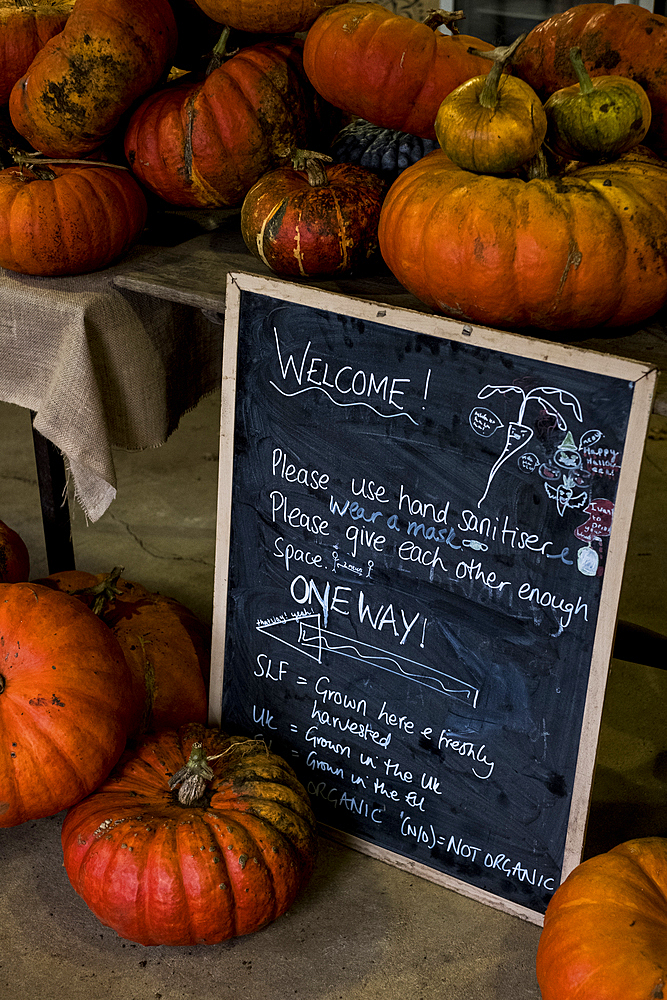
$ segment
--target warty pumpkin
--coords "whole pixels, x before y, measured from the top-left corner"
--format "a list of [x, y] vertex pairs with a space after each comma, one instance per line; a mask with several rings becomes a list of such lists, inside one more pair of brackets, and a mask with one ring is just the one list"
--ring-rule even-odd
[[439, 149], [404, 171], [392, 185], [383, 204], [378, 231], [381, 253], [397, 279], [426, 305], [450, 316], [495, 327], [555, 330], [633, 324], [652, 316], [667, 300], [667, 166], [649, 151], [629, 153], [609, 164], [582, 167], [547, 179], [491, 176], [461, 170]]
[[154, 87], [169, 68], [177, 47], [177, 27], [169, 0], [77, 0], [63, 31], [49, 40], [37, 54], [25, 73], [12, 89], [9, 104], [10, 115], [15, 128], [35, 149], [50, 156], [68, 157], [84, 155], [101, 146], [117, 126], [123, 114], [139, 99]]
[[453, 31], [460, 12], [433, 11], [425, 22], [419, 22], [392, 12], [379, 4], [368, 2], [350, 2], [325, 10], [315, 22], [306, 36], [304, 50], [304, 67], [313, 86], [329, 103], [349, 114], [358, 116], [376, 125], [402, 131], [425, 138], [436, 139], [434, 124], [438, 108], [445, 96], [471, 76], [486, 74], [490, 67], [488, 62], [468, 52], [469, 47], [492, 50], [493, 46], [477, 38], [456, 33], [448, 37], [437, 30], [444, 23]]
[[27, 581], [29, 577], [30, 563], [29, 551], [21, 535], [2, 521], [0, 521], [0, 583], [11, 583]]
[[25, 72], [36, 55], [50, 38], [64, 29], [75, 0], [0, 0], [0, 104], [6, 105], [13, 87]]
[[570, 58], [579, 82], [573, 86], [561, 89], [552, 94], [545, 103], [544, 109], [548, 123], [547, 144], [554, 153], [565, 158], [594, 162], [615, 157], [641, 144], [650, 126], [652, 114], [650, 102], [642, 86], [634, 80], [615, 75], [590, 76], [584, 66], [580, 49], [573, 47], [570, 52]]
[[536, 964], [537, 977], [543, 1000], [659, 1000], [667, 990], [667, 838], [648, 837], [628, 841], [603, 854], [592, 857], [577, 866], [555, 892], [546, 910], [543, 930], [539, 939]]
[[345, 0], [197, 0], [199, 7], [212, 19], [231, 28], [252, 32], [263, 32], [275, 34], [289, 34], [306, 31], [324, 9], [343, 2]]
[[606, 74], [632, 78], [644, 88], [651, 104], [652, 122], [644, 143], [663, 156], [667, 153], [667, 17], [654, 13], [639, 5], [631, 4], [588, 3], [573, 7], [538, 24], [530, 31], [516, 54], [513, 64], [514, 72], [532, 86], [544, 102], [556, 91], [577, 82], [569, 54], [572, 47], [580, 48], [585, 69], [592, 75]]
[[109, 573], [95, 574], [80, 570], [63, 571], [35, 581], [41, 585], [75, 596], [90, 608], [111, 631], [121, 647], [132, 676], [132, 715], [128, 728], [131, 737], [149, 730], [173, 727], [189, 722], [206, 722], [208, 714], [207, 686], [210, 670], [210, 628], [182, 603], [170, 597], [149, 590], [141, 584], [122, 578], [120, 567]]
[[242, 49], [198, 83], [185, 83], [156, 91], [141, 103], [129, 121], [124, 140], [125, 155], [135, 175], [147, 188], [168, 203], [188, 207], [219, 207], [240, 205], [247, 191], [266, 171], [274, 168], [296, 148], [307, 148], [317, 126], [317, 98], [303, 71], [302, 56], [303, 42], [294, 38], [259, 43]]
[[318, 275], [349, 274], [364, 264], [377, 249], [377, 228], [382, 203], [388, 184], [372, 171], [349, 164], [333, 164], [311, 159], [301, 170], [289, 166], [268, 172], [253, 186], [244, 199], [241, 212], [241, 231], [250, 252], [278, 275], [297, 278]]
[[547, 119], [543, 106], [533, 89], [523, 81], [503, 72], [521, 41], [521, 37], [511, 45], [497, 48], [491, 52], [492, 66], [487, 75], [474, 77], [459, 86], [444, 99], [438, 110], [435, 122], [435, 131], [441, 148], [458, 167], [479, 173], [500, 174], [513, 171], [536, 155], [544, 140], [547, 130]]
[[177, 730], [164, 730], [129, 748], [111, 775], [96, 792], [68, 812], [62, 827], [63, 864], [72, 885], [101, 923], [114, 929], [122, 937], [144, 945], [182, 945], [211, 944], [256, 931], [286, 912], [311, 876], [318, 847], [315, 821], [306, 792], [287, 763], [260, 742], [227, 735], [219, 730], [192, 724]]
[[44, 276], [75, 275], [105, 267], [127, 250], [143, 229], [147, 218], [147, 201], [141, 189], [127, 168], [85, 164], [63, 164], [40, 160], [0, 170], [0, 266], [21, 273]]
[[86, 607], [73, 597], [33, 583], [0, 583], [0, 731], [3, 737], [0, 758], [0, 827], [11, 827], [26, 821], [56, 814], [89, 794], [107, 775], [125, 748], [131, 712], [131, 677], [121, 649], [111, 631]]

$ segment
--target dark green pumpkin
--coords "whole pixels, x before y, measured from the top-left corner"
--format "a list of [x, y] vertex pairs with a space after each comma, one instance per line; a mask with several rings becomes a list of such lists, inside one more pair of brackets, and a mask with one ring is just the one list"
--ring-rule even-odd
[[640, 144], [650, 127], [652, 114], [651, 104], [643, 87], [631, 78], [613, 75], [590, 76], [584, 66], [580, 49], [573, 47], [570, 51], [570, 58], [579, 83], [559, 90], [549, 97], [544, 106], [548, 124], [546, 143], [555, 154], [577, 160], [595, 162], [614, 158]]
[[375, 172], [390, 183], [405, 169], [439, 146], [436, 140], [426, 139], [401, 131], [375, 125], [363, 119], [359, 118], [343, 127], [334, 139], [329, 152], [334, 162], [355, 164]]

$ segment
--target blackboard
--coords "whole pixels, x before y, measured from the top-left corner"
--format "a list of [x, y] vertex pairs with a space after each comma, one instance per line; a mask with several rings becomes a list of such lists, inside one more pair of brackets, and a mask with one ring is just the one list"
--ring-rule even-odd
[[224, 330], [218, 530], [216, 551], [210, 720], [231, 731], [261, 737], [293, 766], [308, 791], [322, 828], [357, 848], [538, 924], [556, 887], [581, 858], [601, 713], [629, 528], [656, 375], [647, 365], [241, 272], [229, 276]]

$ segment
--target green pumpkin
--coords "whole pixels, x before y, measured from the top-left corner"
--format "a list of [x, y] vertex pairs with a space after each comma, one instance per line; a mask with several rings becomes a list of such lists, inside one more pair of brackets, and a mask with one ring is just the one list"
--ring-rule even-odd
[[571, 48], [570, 58], [579, 83], [559, 90], [549, 97], [544, 106], [548, 124], [546, 144], [551, 151], [566, 158], [590, 162], [598, 162], [616, 157], [640, 144], [647, 132], [651, 122], [651, 105], [643, 87], [633, 79], [620, 76], [601, 76], [591, 77], [585, 69], [580, 48]]

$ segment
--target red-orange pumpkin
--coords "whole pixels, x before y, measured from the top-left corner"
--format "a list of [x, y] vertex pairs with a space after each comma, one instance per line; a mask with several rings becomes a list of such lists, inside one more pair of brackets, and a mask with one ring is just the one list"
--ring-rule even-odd
[[517, 51], [513, 65], [515, 73], [527, 81], [544, 101], [554, 92], [576, 82], [576, 76], [570, 58], [570, 49], [575, 46], [581, 49], [584, 66], [591, 75], [618, 75], [634, 79], [644, 88], [651, 104], [652, 112], [651, 126], [644, 142], [663, 156], [667, 156], [667, 17], [653, 13], [640, 5], [630, 4], [589, 3], [573, 7], [536, 25]]
[[229, 27], [250, 32], [262, 32], [280, 34], [287, 34], [306, 31], [324, 9], [343, 2], [345, 0], [197, 0], [198, 5], [212, 19]]
[[125, 747], [132, 706], [130, 701], [131, 677], [121, 649], [111, 631], [86, 607], [73, 597], [30, 582], [0, 585], [0, 729], [3, 744], [0, 756], [0, 827], [10, 827], [32, 819], [52, 815], [84, 798], [106, 777]]
[[132, 116], [125, 134], [125, 154], [137, 179], [166, 202], [189, 207], [216, 207], [240, 205], [247, 191], [266, 171], [273, 168], [296, 147], [308, 148], [315, 122], [316, 97], [304, 73], [302, 62], [303, 43], [296, 38], [259, 43], [243, 49], [209, 74], [204, 82], [167, 87], [146, 98]]
[[51, 164], [10, 167], [0, 172], [0, 266], [21, 273], [45, 276], [74, 275], [105, 267], [129, 248], [144, 227], [147, 216], [146, 198], [133, 176], [125, 167]]
[[304, 51], [304, 66], [314, 88], [332, 105], [377, 125], [407, 132], [421, 137], [435, 139], [434, 123], [438, 109], [444, 97], [470, 77], [489, 73], [490, 62], [467, 52], [470, 46], [482, 50], [491, 50], [493, 46], [477, 38], [465, 35], [446, 36], [436, 29], [442, 22], [441, 14], [426, 22], [421, 23], [392, 12], [376, 3], [350, 2], [325, 10], [311, 27], [306, 37]]
[[63, 30], [75, 0], [0, 0], [0, 104], [7, 104], [13, 86], [25, 72], [35, 56], [52, 36]]
[[101, 146], [114, 130], [123, 115], [134, 103], [155, 86], [169, 68], [177, 46], [177, 27], [169, 0], [77, 0], [64, 30], [48, 41], [35, 57], [25, 74], [15, 85], [10, 96], [10, 114], [15, 128], [34, 148], [50, 156], [73, 157], [84, 155]]
[[288, 167], [279, 168], [264, 175], [245, 196], [241, 213], [241, 231], [248, 249], [278, 275], [293, 277], [350, 273], [363, 264], [377, 249], [377, 229], [382, 203], [388, 184], [372, 171], [349, 164], [331, 164], [299, 170]]
[[29, 577], [30, 561], [28, 549], [20, 534], [0, 520], [0, 583], [11, 583], [27, 581]]
[[110, 574], [95, 574], [72, 569], [35, 581], [56, 590], [75, 595], [96, 613], [118, 640], [132, 675], [133, 684], [132, 697], [133, 713], [129, 728], [130, 735], [135, 735], [146, 730], [173, 727], [189, 722], [206, 723], [208, 714], [207, 682], [210, 670], [210, 628], [178, 600], [148, 590], [141, 584], [120, 578], [118, 569]]
[[547, 908], [543, 929], [538, 945], [536, 971], [543, 1000], [658, 1000], [667, 994], [667, 838], [651, 837], [626, 842], [577, 866], [556, 891]]
[[[311, 875], [317, 850], [316, 825], [307, 795], [289, 765], [259, 742], [225, 735], [221, 730], [189, 725], [179, 730], [165, 730], [130, 748], [103, 786], [68, 813], [61, 828], [64, 862], [70, 883], [100, 921], [124, 938], [145, 945], [182, 945], [211, 944], [258, 930], [287, 911]], [[182, 796], [190, 780], [180, 783], [187, 761], [196, 789]]]
[[429, 307], [456, 318], [502, 328], [534, 327], [551, 330], [634, 324], [651, 316], [667, 301], [667, 165], [648, 151], [629, 153], [607, 165], [588, 166], [545, 179], [500, 178], [461, 170], [438, 149], [402, 173], [392, 186], [383, 204], [379, 226], [380, 249], [384, 259], [399, 281]]

